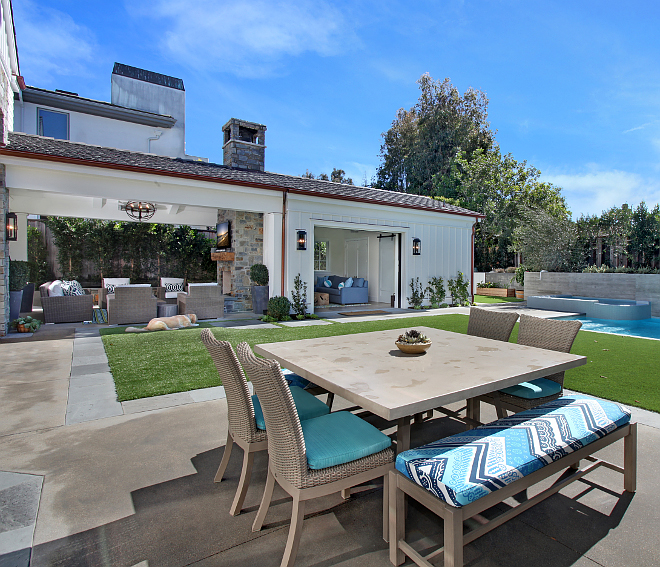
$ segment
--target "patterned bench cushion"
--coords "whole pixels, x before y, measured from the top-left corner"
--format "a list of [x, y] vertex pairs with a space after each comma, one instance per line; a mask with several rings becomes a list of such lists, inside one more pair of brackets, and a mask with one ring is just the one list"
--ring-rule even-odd
[[445, 502], [455, 507], [464, 506], [545, 466], [591, 443], [630, 421], [630, 411], [620, 404], [579, 395], [564, 397], [512, 416], [399, 454], [396, 460], [397, 470]]

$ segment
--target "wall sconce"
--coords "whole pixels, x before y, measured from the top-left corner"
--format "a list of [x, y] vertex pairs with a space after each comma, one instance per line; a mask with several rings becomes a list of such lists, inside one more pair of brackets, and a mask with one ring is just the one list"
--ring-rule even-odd
[[307, 232], [304, 230], [297, 230], [297, 250], [302, 251], [306, 250], [307, 248]]
[[412, 245], [412, 253], [415, 257], [421, 255], [421, 240], [418, 238], [413, 238]]
[[15, 213], [7, 213], [6, 218], [6, 237], [7, 241], [17, 241], [17, 234], [18, 230], [17, 223], [17, 217]]

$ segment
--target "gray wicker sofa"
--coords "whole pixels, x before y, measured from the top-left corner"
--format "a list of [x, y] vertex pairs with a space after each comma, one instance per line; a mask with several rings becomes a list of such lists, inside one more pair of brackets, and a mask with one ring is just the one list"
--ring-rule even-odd
[[58, 296], [50, 297], [48, 293], [48, 287], [53, 283], [49, 281], [43, 284], [39, 288], [45, 323], [73, 323], [92, 320], [93, 310], [93, 297], [89, 294], [77, 296]]

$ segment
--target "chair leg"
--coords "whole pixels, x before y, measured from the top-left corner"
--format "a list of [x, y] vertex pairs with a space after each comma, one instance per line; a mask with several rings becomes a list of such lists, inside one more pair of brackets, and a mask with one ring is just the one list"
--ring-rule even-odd
[[217, 472], [214, 479], [214, 482], [218, 483], [222, 481], [225, 472], [229, 462], [232, 450], [233, 444], [233, 438], [230, 432], [228, 432], [225, 448], [222, 459]]
[[459, 507], [457, 510], [451, 510], [448, 517], [444, 518], [444, 567], [463, 567], [463, 531], [462, 512]]
[[230, 514], [233, 516], [239, 515], [249, 487], [255, 452], [244, 451], [244, 456], [241, 476], [235, 497], [230, 510]]
[[393, 474], [389, 474], [388, 490], [389, 494], [388, 502], [389, 510], [389, 539], [390, 561], [393, 565], [398, 566], [402, 564], [405, 560], [405, 553], [398, 547], [398, 542], [404, 538], [405, 534], [405, 509], [404, 492], [398, 488], [396, 478]]
[[328, 392], [326, 403], [326, 404], [332, 411], [332, 407], [334, 400], [335, 394], [331, 392]]
[[252, 532], [257, 532], [261, 530], [271, 502], [275, 483], [275, 478], [269, 466], [266, 483], [260, 506], [252, 527]]
[[624, 489], [628, 492], [636, 492], [636, 486], [637, 452], [637, 423], [633, 423], [631, 426], [630, 433], [624, 439]]
[[385, 542], [389, 542], [389, 472], [383, 476], [383, 538]]
[[292, 516], [290, 528], [284, 555], [281, 563], [281, 567], [291, 567], [295, 562], [298, 550], [304, 517], [305, 501], [301, 501], [298, 495], [294, 495], [293, 503]]

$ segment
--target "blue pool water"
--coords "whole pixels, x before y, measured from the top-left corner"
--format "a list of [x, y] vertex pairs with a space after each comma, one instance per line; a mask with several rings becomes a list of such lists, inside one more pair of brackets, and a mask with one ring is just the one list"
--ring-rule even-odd
[[589, 318], [582, 316], [557, 317], [561, 320], [578, 320], [582, 322], [581, 330], [594, 331], [631, 336], [647, 338], [660, 339], [660, 318], [655, 317], [638, 320], [616, 320]]

